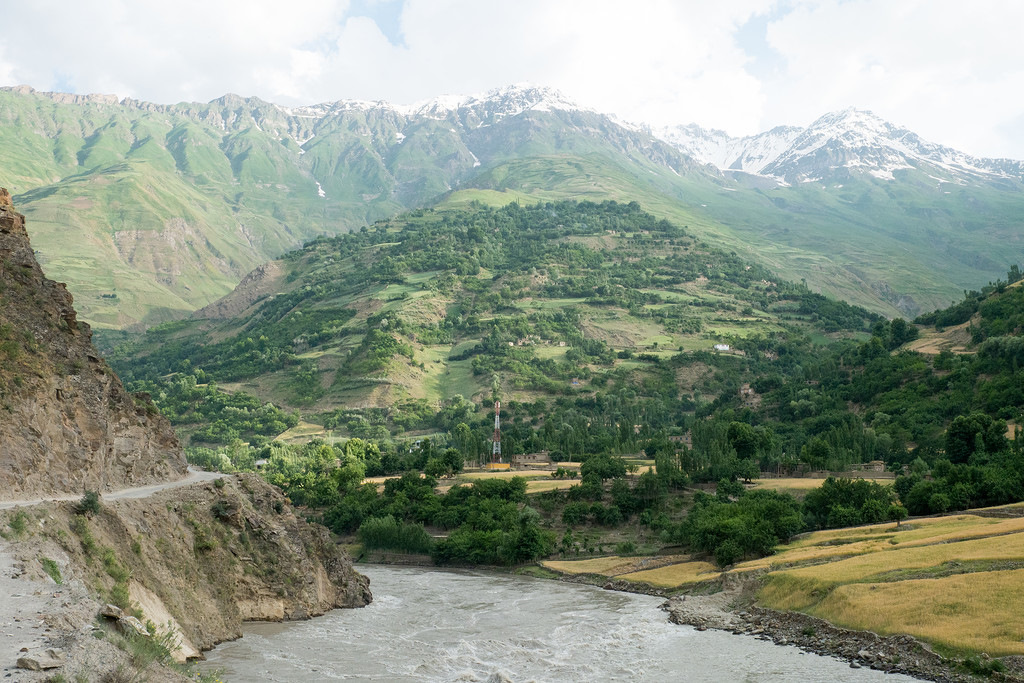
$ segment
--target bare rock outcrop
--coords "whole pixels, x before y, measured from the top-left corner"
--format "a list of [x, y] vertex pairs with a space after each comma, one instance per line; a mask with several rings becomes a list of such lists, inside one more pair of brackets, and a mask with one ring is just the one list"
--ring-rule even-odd
[[26, 229], [24, 216], [14, 210], [8, 190], [0, 188], [0, 498], [16, 499], [56, 493], [81, 493], [84, 489], [105, 490], [178, 479], [186, 473], [186, 462], [170, 424], [159, 415], [148, 397], [130, 395], [91, 343], [91, 327], [77, 319], [72, 297], [64, 285], [46, 278], [35, 257]]
[[284, 273], [279, 263], [275, 261], [271, 261], [259, 266], [246, 275], [232, 292], [218, 300], [194, 312], [191, 317], [195, 319], [227, 319], [239, 316], [256, 304], [275, 292], [280, 285]]

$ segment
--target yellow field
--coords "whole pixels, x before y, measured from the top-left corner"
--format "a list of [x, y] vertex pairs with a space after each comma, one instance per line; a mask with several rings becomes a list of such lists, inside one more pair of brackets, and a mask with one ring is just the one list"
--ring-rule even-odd
[[694, 583], [715, 580], [721, 575], [717, 568], [711, 563], [693, 560], [690, 555], [666, 555], [627, 557], [614, 556], [568, 561], [547, 561], [540, 563], [546, 568], [565, 574], [573, 575], [584, 574], [595, 574], [632, 582], [643, 583], [662, 588], [675, 588]]
[[498, 470], [496, 471], [486, 471], [464, 472], [459, 475], [459, 479], [472, 480], [495, 479], [510, 479], [516, 477], [521, 477], [528, 480], [533, 479], [544, 478], [551, 479], [550, 472], [542, 471], [536, 471]]
[[714, 580], [720, 577], [721, 573], [715, 565], [707, 562], [695, 561], [689, 561], [662, 567], [625, 574], [616, 577], [623, 580], [640, 582], [663, 588], [672, 588], [682, 586], [687, 584]]
[[787, 545], [780, 546], [774, 555], [743, 563], [736, 569], [745, 570], [787, 566], [810, 562], [835, 559], [884, 551], [1014, 533], [1024, 530], [1024, 518], [999, 519], [968, 515], [958, 515], [945, 517], [920, 519], [904, 524], [898, 531], [893, 523], [818, 532], [804, 535]]
[[875, 552], [814, 566], [785, 570], [779, 573], [788, 573], [794, 576], [812, 578], [821, 583], [844, 583], [859, 582], [886, 572], [933, 567], [952, 561], [997, 560], [1011, 560], [1024, 559], [1024, 533], [949, 543], [943, 543]]
[[548, 478], [539, 480], [529, 480], [527, 483], [527, 493], [534, 493], [555, 490], [562, 490], [567, 489], [579, 482], [571, 480], [556, 480]]
[[573, 575], [582, 574], [599, 574], [607, 576], [616, 576], [621, 573], [634, 570], [637, 558], [624, 558], [617, 556], [610, 556], [580, 560], [558, 561], [545, 561], [540, 564], [551, 570]]
[[[808, 477], [798, 477], [792, 478], [782, 477], [759, 479], [754, 481], [754, 487], [783, 492], [789, 492], [795, 495], [800, 496], [810, 490], [820, 487], [826, 478]], [[893, 477], [879, 477], [863, 476], [862, 479], [888, 484], [892, 483]]]
[[[642, 581], [656, 585], [671, 587], [681, 584], [672, 584], [660, 583], [641, 576], [664, 569], [674, 569], [674, 571], [654, 576], [666, 581], [670, 575], [682, 576], [682, 583], [691, 583], [695, 581], [692, 577], [704, 574], [708, 568], [715, 569], [706, 562], [696, 562], [688, 555], [660, 555], [658, 556], [637, 556], [629, 557], [611, 556], [579, 560], [545, 561], [540, 564], [551, 570], [570, 575], [587, 574], [596, 574], [619, 579]], [[702, 576], [699, 580], [707, 580]]]
[[912, 520], [897, 530], [893, 523], [807, 534], [780, 548], [775, 556], [737, 565], [736, 571], [769, 568], [757, 599], [765, 608], [802, 611], [845, 627], [871, 630], [883, 634], [906, 633], [958, 651], [987, 652], [994, 655], [1024, 654], [1024, 597], [1019, 589], [1024, 583], [1024, 542], [1024, 518], [995, 518], [969, 514]]
[[[1020, 589], [1024, 582], [1024, 569], [963, 574], [936, 579], [921, 579], [879, 584], [854, 584], [842, 586], [831, 592], [814, 611], [817, 616], [856, 628], [873, 630], [882, 634], [909, 633], [962, 650], [983, 651], [996, 656], [1024, 653], [1024, 594]], [[885, 623], [878, 622], [877, 614], [885, 614]]]

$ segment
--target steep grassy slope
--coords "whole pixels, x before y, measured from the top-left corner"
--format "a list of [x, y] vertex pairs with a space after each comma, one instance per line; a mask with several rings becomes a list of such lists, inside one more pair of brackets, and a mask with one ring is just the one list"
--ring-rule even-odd
[[281, 112], [270, 104], [227, 97], [202, 107], [166, 107], [93, 98], [64, 101], [59, 97], [0, 90], [0, 127], [5, 169], [18, 200], [32, 222], [43, 263], [69, 281], [85, 318], [102, 327], [120, 327], [142, 320], [150, 322], [180, 316], [227, 293], [251, 268], [324, 230], [328, 221], [336, 231], [394, 211], [397, 205], [376, 210], [362, 203], [355, 209], [323, 200], [294, 140], [260, 130], [257, 117], [267, 125], [280, 125]]
[[616, 158], [628, 165], [651, 157], [680, 168], [693, 164], [671, 147], [612, 124], [605, 116], [581, 112], [509, 112], [509, 116], [461, 110], [416, 114], [381, 106], [351, 106], [345, 103], [295, 112], [255, 99], [229, 95], [207, 104], [156, 105], [102, 96], [82, 97], [0, 88], [0, 164], [20, 205], [33, 222], [43, 262], [66, 277], [85, 317], [99, 327], [123, 327], [139, 321], [150, 323], [181, 316], [226, 294], [251, 268], [320, 234], [336, 234], [437, 198], [477, 172], [482, 163], [554, 151], [578, 152]]

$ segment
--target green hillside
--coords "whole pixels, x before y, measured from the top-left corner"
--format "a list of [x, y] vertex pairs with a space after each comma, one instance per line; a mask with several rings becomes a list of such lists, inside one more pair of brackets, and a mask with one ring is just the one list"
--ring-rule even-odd
[[[263, 298], [251, 304], [243, 288], [229, 297], [217, 311], [233, 311], [229, 316], [165, 323], [119, 349], [113, 361], [128, 380], [151, 379], [198, 369], [222, 388], [240, 389], [323, 422], [344, 424], [373, 410], [387, 416], [377, 434], [401, 433], [441, 407], [467, 399], [484, 405], [497, 393], [510, 402], [525, 403], [616, 389], [658, 401], [668, 397], [689, 409], [716, 398], [725, 385], [712, 365], [746, 365], [748, 349], [758, 357], [791, 344], [866, 333], [875, 316], [780, 280], [763, 268], [700, 242], [682, 228], [642, 211], [637, 204], [560, 202], [490, 208], [478, 202], [461, 209], [419, 210], [344, 236], [316, 241], [282, 259], [273, 282], [260, 284]], [[713, 351], [716, 344], [730, 345], [727, 352]]]
[[[637, 204], [575, 202], [509, 204], [493, 209], [479, 202], [444, 210], [419, 210], [344, 236], [321, 239], [287, 255], [264, 281], [252, 280], [202, 318], [162, 324], [139, 336], [121, 338], [110, 362], [125, 377], [199, 431], [196, 443], [227, 443], [241, 435], [261, 441], [305, 420], [305, 433], [392, 440], [420, 433], [449, 433], [459, 420], [474, 426], [473, 455], [484, 449], [488, 434], [487, 406], [497, 397], [521, 420], [511, 438], [518, 447], [551, 448], [578, 455], [629, 450], [690, 428], [715, 455], [693, 467], [714, 479], [730, 470], [732, 439], [720, 441], [737, 420], [759, 430], [746, 455], [764, 469], [804, 466], [838, 469], [874, 458], [902, 465], [948, 455], [947, 428], [960, 419], [985, 427], [998, 447], [1007, 422], [1020, 424], [1024, 400], [1021, 372], [1019, 270], [950, 308], [921, 318], [917, 327], [900, 319], [890, 321], [778, 279], [765, 269], [702, 243], [682, 228], [642, 211]], [[239, 393], [230, 411], [218, 396], [213, 387]], [[205, 403], [206, 408], [184, 420], [185, 405]], [[948, 333], [960, 347], [943, 346], [935, 336]]]
[[891, 316], [910, 316], [946, 306], [964, 291], [1002, 275], [1013, 263], [1024, 258], [1024, 194], [1019, 182], [1007, 180], [1003, 185], [937, 183], [916, 171], [897, 172], [896, 182], [857, 175], [827, 187], [813, 182], [788, 187], [750, 176], [727, 179], [694, 169], [680, 174], [663, 166], [625, 168], [609, 158], [591, 158], [543, 157], [512, 161], [485, 171], [470, 183], [477, 188], [530, 195], [547, 199], [588, 198], [639, 202], [645, 210], [691, 228], [695, 235], [754, 259], [788, 280], [805, 280], [812, 289]]
[[[264, 281], [253, 281], [213, 309], [222, 316], [163, 324], [118, 346], [111, 363], [139, 390], [145, 390], [195, 447], [191, 457], [207, 466], [250, 470], [258, 458], [270, 460], [264, 474], [298, 500], [324, 511], [325, 521], [342, 534], [380, 524], [381, 547], [398, 548], [409, 533], [444, 562], [516, 562], [554, 552], [557, 529], [563, 554], [602, 543], [680, 544], [723, 565], [764, 554], [801, 529], [833, 528], [1024, 500], [1024, 444], [1016, 429], [1024, 410], [1020, 271], [919, 322], [890, 321], [775, 278], [769, 272], [692, 238], [686, 231], [629, 203], [549, 202], [493, 208], [472, 201], [459, 209], [421, 210], [289, 253]], [[452, 474], [488, 455], [493, 401], [502, 400], [502, 446], [505, 456], [545, 451], [568, 468], [535, 474], [547, 481], [485, 482], [488, 473], [467, 474], [449, 497], [434, 492], [435, 476]], [[831, 478], [821, 488], [801, 489], [802, 503], [775, 491], [749, 491], [741, 484], [767, 473], [848, 472], [870, 460], [884, 461], [893, 486]], [[460, 517], [476, 497], [512, 495], [521, 504], [531, 492], [529, 520], [509, 506], [500, 521]], [[537, 541], [525, 555], [502, 555], [496, 548], [528, 528]], [[452, 533], [437, 545], [402, 525], [427, 523]], [[960, 345], [957, 351], [914, 352], [948, 331]], [[697, 493], [687, 514], [685, 485], [719, 482], [717, 497]], [[384, 486], [357, 486], [363, 476], [396, 475], [421, 470]]]

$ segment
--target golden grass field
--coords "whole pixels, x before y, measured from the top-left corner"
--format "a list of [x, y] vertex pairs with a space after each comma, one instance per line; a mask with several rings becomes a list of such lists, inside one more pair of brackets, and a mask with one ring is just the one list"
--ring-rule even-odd
[[608, 576], [616, 576], [621, 573], [629, 572], [635, 570], [636, 558], [625, 558], [617, 556], [609, 556], [580, 560], [556, 561], [545, 561], [540, 564], [545, 567], [554, 571], [571, 575], [584, 574], [598, 574]]
[[806, 534], [787, 545], [779, 546], [774, 555], [743, 563], [735, 569], [744, 570], [772, 568], [776, 569], [816, 561], [831, 560], [881, 551], [962, 540], [1024, 531], [1024, 518], [1001, 519], [962, 515], [918, 519], [898, 530], [890, 523]]
[[775, 568], [764, 577], [758, 602], [770, 608], [805, 612], [845, 627], [871, 630], [882, 634], [907, 633], [958, 652], [986, 652], [992, 655], [1024, 654], [1024, 598], [1020, 590], [1024, 582], [1024, 518], [995, 518], [969, 514], [912, 520], [900, 529], [888, 524], [808, 534], [779, 549], [776, 555], [740, 565], [736, 569]]
[[555, 490], [562, 490], [567, 489], [579, 482], [574, 480], [557, 480], [549, 478], [545, 480], [527, 480], [527, 493], [534, 493]]
[[624, 580], [644, 583], [663, 588], [673, 588], [688, 584], [714, 580], [720, 577], [721, 573], [715, 564], [707, 562], [693, 560], [646, 570], [620, 575], [616, 578]]
[[[1023, 654], [1024, 648], [1021, 638], [1024, 633], [1024, 593], [1020, 590], [1024, 582], [1024, 569], [955, 575], [934, 579], [920, 579], [878, 584], [849, 584], [838, 587], [823, 600], [816, 611], [829, 620], [856, 628], [873, 630], [882, 634], [907, 633], [960, 650], [983, 651], [993, 655]], [[886, 615], [883, 623], [876, 615]]]
[[[632, 575], [672, 567], [682, 567], [688, 565], [708, 565], [702, 562], [690, 562], [691, 558], [687, 555], [639, 556], [623, 557], [616, 555], [579, 560], [555, 560], [545, 561], [540, 564], [551, 570], [570, 575], [591, 574], [606, 576], [610, 578], [625, 578]], [[695, 575], [701, 572], [695, 567], [689, 572]], [[645, 581], [639, 578], [632, 579], [627, 580]]]
[[[762, 488], [791, 494], [798, 498], [802, 498], [808, 491], [820, 487], [826, 478], [810, 477], [804, 477], [794, 478], [782, 477], [780, 478], [768, 478], [756, 480], [754, 484], [755, 488]], [[892, 484], [893, 477], [879, 477], [861, 476], [864, 480], [880, 482], [884, 484]]]
[[666, 556], [640, 556], [630, 557], [610, 556], [578, 560], [546, 561], [541, 563], [544, 567], [560, 573], [572, 575], [585, 574], [594, 574], [627, 581], [647, 584], [661, 588], [677, 588], [695, 583], [714, 580], [720, 577], [721, 573], [715, 565], [705, 561], [695, 560], [689, 555], [670, 555]]

